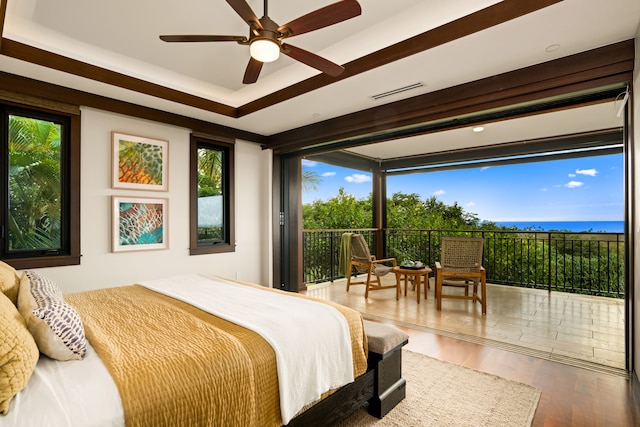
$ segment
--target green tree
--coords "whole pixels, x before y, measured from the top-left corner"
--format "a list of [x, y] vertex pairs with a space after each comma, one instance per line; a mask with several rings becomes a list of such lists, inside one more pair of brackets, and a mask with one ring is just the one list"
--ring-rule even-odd
[[325, 201], [317, 200], [309, 204], [303, 205], [303, 225], [304, 229], [339, 229], [370, 228], [372, 225], [372, 206], [371, 195], [367, 198], [359, 199], [352, 195], [346, 193], [344, 188], [340, 187], [337, 195]]
[[[550, 286], [554, 290], [624, 298], [624, 242], [602, 236], [565, 233], [549, 233], [532, 230], [519, 230], [514, 227], [498, 227], [494, 222], [481, 222], [476, 214], [465, 211], [459, 204], [447, 205], [433, 197], [422, 200], [418, 194], [395, 193], [387, 201], [387, 214], [388, 228], [401, 230], [387, 233], [387, 256], [394, 257], [401, 262], [405, 260], [420, 260], [432, 265], [438, 255], [440, 230], [447, 234], [453, 231], [476, 231], [476, 236], [481, 231], [485, 241], [485, 255], [491, 258], [490, 280], [494, 283], [545, 289]], [[372, 197], [357, 199], [340, 188], [337, 196], [325, 201], [318, 200], [303, 206], [303, 225], [305, 230], [332, 230], [366, 228], [372, 228]], [[338, 258], [330, 250], [329, 239], [313, 238], [305, 242], [305, 281], [310, 282], [325, 280], [337, 273], [329, 271], [330, 257]], [[331, 234], [319, 231], [318, 236]]]
[[447, 230], [470, 229], [477, 229], [483, 225], [477, 215], [466, 211], [455, 202], [451, 207], [440, 201], [434, 196], [422, 201], [419, 195], [415, 193], [410, 194], [398, 193], [394, 193], [391, 198], [387, 201], [387, 219], [389, 228], [426, 229], [443, 229]]
[[60, 228], [62, 195], [61, 190], [61, 178], [60, 125], [47, 121], [11, 115], [9, 119], [9, 246], [11, 250], [50, 248], [60, 248]]
[[222, 152], [218, 150], [207, 148], [198, 148], [198, 197], [202, 197], [218, 195], [222, 195]]
[[314, 171], [307, 169], [303, 169], [302, 174], [302, 192], [308, 192], [317, 190], [322, 182], [322, 178]]
[[[387, 228], [424, 229], [444, 229], [451, 230], [484, 228], [488, 225], [481, 222], [476, 214], [467, 212], [456, 203], [451, 206], [445, 204], [433, 196], [423, 201], [418, 193], [406, 194], [398, 192], [393, 194], [387, 201]], [[309, 204], [303, 205], [303, 225], [306, 230], [317, 229], [372, 228], [372, 195], [365, 198], [358, 199], [348, 193], [341, 187], [337, 195], [325, 201], [317, 200]]]
[[417, 193], [408, 194], [400, 193], [394, 193], [391, 198], [387, 200], [387, 219], [389, 228], [430, 229], [474, 229], [480, 227], [480, 221], [476, 214], [467, 212], [460, 206], [456, 203], [451, 206], [445, 204], [433, 196], [423, 201]]

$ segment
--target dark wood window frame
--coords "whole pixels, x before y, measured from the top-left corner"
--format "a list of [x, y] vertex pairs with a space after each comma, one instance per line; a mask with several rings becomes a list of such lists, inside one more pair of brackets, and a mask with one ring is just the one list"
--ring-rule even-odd
[[[196, 255], [231, 252], [235, 252], [235, 222], [234, 217], [235, 193], [234, 144], [210, 139], [209, 138], [192, 135], [190, 143], [190, 255]], [[207, 148], [223, 152], [222, 176], [223, 196], [223, 242], [212, 244], [202, 244], [198, 238], [198, 152], [199, 148]]]
[[79, 109], [75, 109], [78, 113], [70, 113], [68, 107], [55, 110], [10, 102], [1, 103], [3, 126], [2, 145], [3, 159], [1, 168], [2, 174], [2, 182], [0, 209], [2, 213], [1, 227], [3, 231], [7, 228], [8, 194], [8, 149], [6, 129], [9, 114], [17, 114], [63, 123], [63, 134], [61, 140], [61, 171], [62, 197], [61, 212], [62, 216], [61, 225], [61, 249], [54, 250], [8, 251], [6, 244], [6, 233], [2, 233], [2, 244], [0, 248], [0, 259], [18, 270], [24, 269], [75, 265], [79, 265], [81, 256], [80, 251], [80, 137], [81, 123]]

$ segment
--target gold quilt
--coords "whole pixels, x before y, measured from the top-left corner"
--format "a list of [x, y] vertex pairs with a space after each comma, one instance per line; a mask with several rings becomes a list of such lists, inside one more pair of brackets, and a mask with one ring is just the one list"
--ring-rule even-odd
[[[281, 426], [275, 354], [269, 344], [258, 334], [200, 310], [188, 304], [136, 285], [122, 287], [102, 289], [67, 295], [65, 299], [76, 308], [82, 317], [87, 337], [109, 370], [118, 388], [123, 403], [126, 426], [180, 426]], [[366, 337], [359, 312], [329, 302], [346, 316], [351, 332], [355, 377], [366, 371]]]

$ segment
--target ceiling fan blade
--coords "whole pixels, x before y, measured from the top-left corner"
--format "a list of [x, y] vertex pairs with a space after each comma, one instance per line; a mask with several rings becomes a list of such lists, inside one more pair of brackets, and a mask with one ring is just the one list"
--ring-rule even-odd
[[220, 35], [160, 35], [160, 39], [166, 42], [215, 42], [226, 41], [245, 42], [248, 40], [247, 37], [242, 36]]
[[309, 13], [277, 28], [279, 32], [286, 34], [286, 37], [291, 37], [322, 28], [353, 18], [361, 14], [361, 8], [359, 4], [356, 0], [342, 0]]
[[263, 62], [258, 61], [251, 57], [247, 66], [244, 76], [243, 80], [243, 84], [251, 84], [256, 82], [263, 66]]
[[344, 67], [303, 49], [287, 44], [283, 43], [281, 51], [288, 56], [294, 59], [318, 70], [333, 77], [336, 77], [344, 71]]
[[245, 0], [226, 0], [229, 5], [235, 10], [237, 14], [251, 26], [254, 26], [259, 29], [263, 29], [263, 27], [259, 20], [251, 8]]

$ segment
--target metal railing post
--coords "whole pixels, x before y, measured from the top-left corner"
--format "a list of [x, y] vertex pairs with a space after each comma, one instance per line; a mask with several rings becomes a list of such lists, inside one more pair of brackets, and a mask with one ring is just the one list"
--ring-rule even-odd
[[337, 277], [335, 265], [335, 255], [336, 251], [335, 246], [335, 233], [331, 231], [330, 236], [330, 270], [329, 274], [331, 279], [330, 278], [330, 282], [333, 282], [336, 277]]
[[[461, 234], [480, 235], [486, 241], [483, 261], [491, 283], [512, 286], [532, 287], [550, 292], [555, 289], [567, 292], [582, 292], [590, 294], [623, 298], [626, 292], [618, 285], [625, 275], [624, 253], [620, 254], [624, 235], [620, 233], [587, 233], [498, 230], [462, 230], [345, 229], [341, 230], [303, 230], [303, 253], [304, 281], [309, 284], [325, 281], [333, 282], [338, 276], [339, 249], [342, 232], [355, 232], [363, 234], [371, 247], [377, 247], [377, 242], [384, 242], [384, 256], [423, 261], [433, 266], [438, 257], [437, 247], [443, 234]], [[599, 246], [595, 249], [591, 248], [592, 243]], [[548, 271], [544, 275], [544, 265]], [[530, 273], [534, 269], [533, 280]]]
[[548, 288], [548, 292], [551, 293], [551, 286], [552, 274], [551, 276], [552, 268], [552, 261], [551, 257], [552, 243], [552, 233], [549, 232], [547, 237], [548, 243], [548, 278], [547, 282]]

